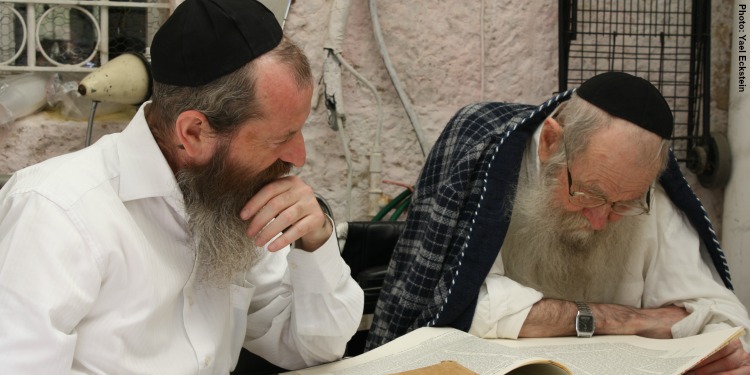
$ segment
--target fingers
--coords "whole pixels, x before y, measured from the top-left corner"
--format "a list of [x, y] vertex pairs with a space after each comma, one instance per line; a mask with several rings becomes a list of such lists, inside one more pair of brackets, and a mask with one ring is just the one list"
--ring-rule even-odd
[[704, 360], [695, 367], [690, 373], [697, 375], [725, 373], [730, 374], [750, 374], [750, 355], [745, 352], [739, 339], [734, 339], [728, 345]]
[[251, 198], [243, 208], [240, 213], [240, 217], [244, 220], [248, 220], [252, 218], [274, 198], [286, 192], [294, 187], [298, 180], [301, 181], [297, 176], [285, 176], [274, 181], [266, 185]]
[[[329, 227], [327, 218], [320, 220], [313, 219], [311, 216], [306, 216], [296, 222], [291, 226], [284, 230], [282, 235], [277, 238], [267, 246], [269, 251], [276, 251], [298, 240], [299, 239], [301, 243], [298, 247], [303, 250], [313, 251], [320, 247], [330, 236], [331, 230], [325, 230]], [[265, 229], [262, 233], [263, 238], [272, 231], [270, 228], [267, 232]], [[309, 233], [321, 232], [322, 234], [313, 236]], [[256, 243], [261, 243], [266, 240], [259, 238]], [[323, 224], [318, 224], [322, 220]], [[308, 240], [305, 238], [311, 238]]]
[[[326, 227], [327, 219], [320, 208], [315, 197], [312, 189], [299, 178], [295, 176], [287, 176], [268, 184], [257, 193], [245, 206], [241, 211], [240, 215], [243, 220], [250, 220], [246, 233], [250, 237], [255, 239], [256, 245], [263, 246], [275, 236], [283, 231], [282, 235], [266, 246], [269, 251], [276, 251], [311, 233], [317, 233], [313, 238], [317, 241], [319, 237], [325, 234], [321, 229]], [[325, 240], [331, 234], [328, 230]]]

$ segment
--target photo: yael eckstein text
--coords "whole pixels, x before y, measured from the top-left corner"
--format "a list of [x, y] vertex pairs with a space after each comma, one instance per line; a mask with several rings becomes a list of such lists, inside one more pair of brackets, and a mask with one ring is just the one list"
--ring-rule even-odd
[[738, 54], [737, 53], [738, 63], [738, 92], [744, 92], [746, 85], [746, 69], [748, 65], [747, 56], [747, 51], [748, 49], [745, 19], [747, 9], [747, 4], [743, 3], [738, 4], [737, 26], [736, 30], [738, 31], [736, 36], [737, 40]]

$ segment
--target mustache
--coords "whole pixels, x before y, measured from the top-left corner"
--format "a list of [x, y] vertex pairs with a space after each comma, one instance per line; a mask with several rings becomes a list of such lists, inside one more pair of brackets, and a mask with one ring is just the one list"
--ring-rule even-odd
[[237, 212], [239, 211], [246, 201], [250, 199], [260, 191], [264, 187], [273, 181], [278, 179], [290, 173], [294, 166], [290, 163], [278, 160], [269, 167], [255, 174], [248, 171], [243, 172], [240, 168], [236, 168], [233, 173], [229, 173], [223, 180], [226, 190], [226, 194], [231, 195], [240, 201], [240, 205]]
[[290, 173], [294, 164], [278, 160], [268, 167], [258, 172], [246, 167], [231, 162], [220, 152], [205, 166], [191, 168], [191, 171], [184, 171], [185, 178], [190, 181], [191, 189], [183, 189], [185, 198], [200, 204], [214, 205], [221, 202], [235, 202], [238, 212], [242, 205], [255, 195], [267, 184]]

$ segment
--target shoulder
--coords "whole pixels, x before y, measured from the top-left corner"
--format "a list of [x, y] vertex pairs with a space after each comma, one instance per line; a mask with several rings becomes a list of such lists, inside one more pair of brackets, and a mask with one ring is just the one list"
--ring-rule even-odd
[[8, 199], [22, 200], [40, 197], [45, 199], [65, 210], [70, 208], [89, 194], [95, 194], [103, 191], [116, 193], [112, 185], [118, 176], [118, 171], [113, 166], [107, 150], [101, 147], [90, 147], [85, 149], [46, 160], [15, 172], [0, 194], [0, 201], [3, 205]]
[[529, 113], [533, 111], [533, 106], [520, 104], [491, 102], [470, 104], [460, 109], [451, 119], [441, 133], [433, 148], [431, 157], [447, 154], [463, 153], [472, 150], [482, 149], [495, 140], [508, 130], [513, 129], [513, 125], [518, 123]]
[[514, 123], [514, 119], [520, 118], [534, 110], [534, 106], [524, 104], [495, 102], [482, 102], [468, 105], [460, 109], [450, 120], [443, 133], [454, 132], [463, 134], [468, 137], [473, 138], [483, 138], [489, 134], [505, 130], [510, 124]]

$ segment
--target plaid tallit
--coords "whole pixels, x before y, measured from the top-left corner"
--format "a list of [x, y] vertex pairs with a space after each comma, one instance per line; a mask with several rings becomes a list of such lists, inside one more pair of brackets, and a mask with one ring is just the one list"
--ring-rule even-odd
[[[467, 331], [471, 324], [479, 290], [497, 256], [509, 224], [508, 208], [511, 203], [525, 147], [536, 129], [561, 101], [568, 99], [574, 90], [559, 94], [540, 106], [503, 103], [481, 103], [464, 107], [449, 121], [430, 153], [417, 182], [405, 228], [394, 250], [380, 295], [367, 342], [366, 351], [381, 345], [414, 329], [425, 326], [448, 326]], [[706, 212], [683, 177], [674, 158], [671, 154], [669, 165], [660, 180], [670, 198], [684, 211], [699, 234], [726, 286], [732, 288], [726, 262]]]

